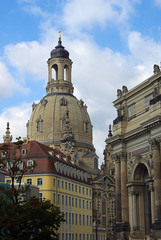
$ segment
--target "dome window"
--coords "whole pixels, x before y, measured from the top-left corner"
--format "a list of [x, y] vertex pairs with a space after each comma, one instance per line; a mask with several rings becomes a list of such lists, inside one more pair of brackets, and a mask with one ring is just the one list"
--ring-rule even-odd
[[89, 131], [89, 123], [88, 122], [84, 122], [84, 129], [85, 133], [88, 133]]
[[51, 93], [54, 93], [54, 89], [52, 87], [51, 89]]
[[69, 81], [69, 68], [66, 64], [64, 67], [64, 81]]
[[36, 120], [37, 124], [37, 132], [42, 132], [42, 121], [44, 120], [41, 119], [41, 115], [38, 120], [37, 118], [37, 122]]
[[60, 105], [63, 106], [67, 106], [67, 100], [63, 97], [60, 101]]
[[26, 153], [26, 149], [22, 149], [21, 152], [22, 155], [25, 155]]
[[27, 162], [27, 166], [30, 167], [34, 165], [34, 164], [33, 160], [28, 160]]

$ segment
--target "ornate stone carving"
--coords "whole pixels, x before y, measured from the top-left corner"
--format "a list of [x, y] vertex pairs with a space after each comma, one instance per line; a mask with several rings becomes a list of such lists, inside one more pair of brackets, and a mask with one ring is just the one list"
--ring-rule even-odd
[[152, 150], [156, 150], [160, 149], [160, 145], [159, 138], [158, 139], [154, 138], [154, 139], [149, 140], [149, 145], [150, 143], [151, 147]]
[[46, 105], [48, 101], [46, 99], [42, 99], [40, 102], [42, 106], [45, 106]]

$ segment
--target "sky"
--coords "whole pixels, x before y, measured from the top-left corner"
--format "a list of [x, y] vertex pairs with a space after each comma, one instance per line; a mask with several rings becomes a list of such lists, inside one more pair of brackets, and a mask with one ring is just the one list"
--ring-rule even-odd
[[51, 49], [54, 49], [58, 41], [58, 31], [62, 30], [62, 43], [69, 52], [71, 60], [73, 61], [72, 72], [72, 80], [74, 87], [74, 95], [79, 99], [83, 99], [88, 108], [88, 112], [90, 116], [93, 127], [93, 140], [97, 155], [99, 156], [99, 163], [103, 163], [103, 151], [105, 147], [105, 140], [108, 134], [108, 127], [117, 116], [116, 111], [113, 106], [113, 102], [117, 97], [117, 89], [121, 89], [124, 84], [129, 90], [149, 77], [153, 75], [153, 65], [156, 64], [160, 66], [161, 58], [161, 0], [44, 0], [0, 0], [0, 134], [0, 140], [2, 143], [6, 128], [7, 122], [10, 122], [10, 129], [14, 139], [19, 136], [24, 137], [27, 135], [26, 124], [30, 117], [32, 108], [32, 103], [41, 100], [46, 94], [45, 88], [47, 83], [47, 61], [50, 56]]

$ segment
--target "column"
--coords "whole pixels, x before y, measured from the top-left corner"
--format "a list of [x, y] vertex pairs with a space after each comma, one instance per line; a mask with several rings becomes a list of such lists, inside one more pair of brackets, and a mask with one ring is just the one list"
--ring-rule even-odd
[[121, 159], [120, 157], [121, 161], [121, 208], [122, 218], [122, 222], [129, 222], [128, 205], [128, 190], [126, 185], [127, 183], [127, 160], [126, 153], [122, 152], [121, 155]]
[[120, 168], [120, 160], [119, 155], [115, 154], [114, 158], [115, 156], [115, 185], [116, 201], [116, 223], [122, 222], [121, 221], [121, 183]]
[[136, 230], [137, 228], [137, 204], [136, 200], [137, 192], [134, 191], [132, 194], [132, 209], [133, 223], [133, 229]]
[[158, 221], [158, 220], [161, 221], [161, 167], [160, 150], [160, 144], [158, 140], [157, 139], [153, 139], [152, 141], [151, 139], [151, 145], [153, 154], [154, 172], [154, 182], [155, 200], [155, 220]]
[[150, 181], [149, 188], [151, 196], [151, 209], [152, 223], [156, 222], [155, 221], [155, 204], [154, 189], [152, 181], [151, 183]]

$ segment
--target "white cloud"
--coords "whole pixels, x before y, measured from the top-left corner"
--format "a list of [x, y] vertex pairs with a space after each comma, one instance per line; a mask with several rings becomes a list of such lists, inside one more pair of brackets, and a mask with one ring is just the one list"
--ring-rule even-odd
[[154, 1], [157, 6], [161, 7], [161, 0], [154, 0]]
[[68, 0], [64, 8], [64, 14], [62, 19], [63, 21], [66, 25], [67, 26], [73, 30], [77, 31], [77, 29], [85, 29], [90, 27], [97, 23], [103, 26], [107, 23], [113, 22], [114, 23], [119, 24], [127, 20], [132, 12], [133, 12], [133, 4], [137, 1], [121, 0], [80, 0]]
[[0, 138], [0, 142], [3, 142], [3, 135], [5, 135], [7, 123], [8, 121], [10, 124], [10, 130], [11, 134], [13, 137], [13, 141], [15, 141], [16, 137], [22, 136], [20, 137], [26, 137], [26, 124], [28, 119], [29, 119], [31, 112], [31, 104], [26, 103], [22, 103], [21, 105], [8, 108], [4, 109], [2, 113], [0, 115], [0, 131], [1, 133]]
[[50, 47], [49, 45], [43, 44], [43, 45], [36, 41], [31, 41], [33, 42], [22, 42], [15, 45], [11, 44], [6, 46], [5, 49], [5, 56], [9, 63], [18, 70], [19, 74], [24, 75], [25, 75], [26, 72], [31, 74], [35, 77], [33, 78], [40, 80], [44, 80], [46, 77], [47, 72], [46, 61], [49, 57], [48, 55], [50, 51], [49, 52]]
[[6, 97], [10, 97], [13, 93], [17, 92], [17, 91], [23, 94], [27, 94], [29, 90], [20, 85], [20, 83], [12, 76], [7, 68], [7, 67], [1, 60], [0, 65], [0, 98]]

